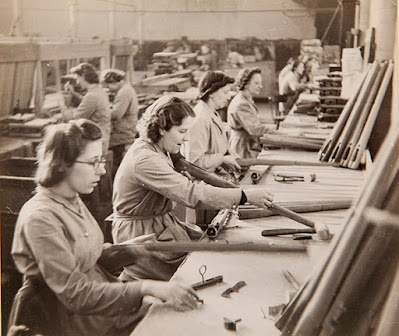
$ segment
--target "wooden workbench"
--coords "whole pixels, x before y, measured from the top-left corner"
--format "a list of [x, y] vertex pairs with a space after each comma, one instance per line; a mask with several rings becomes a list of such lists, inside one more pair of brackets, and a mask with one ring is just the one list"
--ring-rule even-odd
[[[302, 285], [318, 265], [323, 262], [333, 241], [312, 240], [294, 241], [308, 246], [308, 253], [225, 252], [221, 253], [209, 252], [194, 252], [190, 254], [171, 280], [181, 280], [190, 285], [202, 280], [198, 270], [202, 264], [207, 266], [206, 279], [222, 274], [224, 281], [212, 287], [206, 288], [198, 291], [199, 296], [204, 300], [204, 304], [199, 304], [198, 309], [188, 312], [178, 312], [160, 303], [152, 306], [148, 314], [133, 332], [131, 336], [164, 335], [194, 335], [231, 335], [232, 331], [224, 329], [224, 317], [231, 320], [242, 319], [237, 325], [236, 335], [277, 335], [281, 333], [274, 327], [274, 322], [268, 315], [268, 307], [288, 302], [287, 293], [295, 288], [284, 278], [283, 270], [289, 270]], [[331, 167], [282, 167], [274, 166], [257, 186], [248, 185], [243, 188], [267, 188], [273, 192], [276, 200], [290, 201], [356, 197], [364, 179], [365, 172]], [[229, 229], [221, 233], [220, 239], [229, 241], [294, 242], [291, 237], [280, 237], [266, 238], [261, 236], [262, 230], [266, 228], [303, 228], [304, 226], [284, 217], [273, 216], [271, 217], [237, 221], [238, 227]], [[345, 218], [349, 210], [336, 210], [303, 214], [306, 218], [326, 223], [335, 237], [345, 224]], [[289, 184], [274, 181], [273, 172], [283, 169], [302, 172], [311, 171], [317, 175], [316, 182], [296, 182]], [[262, 152], [262, 156], [308, 160], [317, 154], [288, 151]], [[232, 293], [230, 298], [221, 297], [221, 292], [242, 280], [247, 284], [236, 293]]]

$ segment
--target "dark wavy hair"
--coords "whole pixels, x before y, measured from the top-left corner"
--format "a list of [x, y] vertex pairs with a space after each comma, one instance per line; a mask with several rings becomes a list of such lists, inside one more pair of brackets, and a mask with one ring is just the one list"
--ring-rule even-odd
[[102, 82], [108, 84], [117, 83], [124, 79], [125, 79], [125, 75], [126, 75], [124, 71], [113, 69], [107, 69], [102, 72]]
[[234, 78], [227, 75], [220, 71], [206, 71], [202, 76], [199, 81], [198, 86], [199, 90], [199, 94], [198, 98], [206, 102], [208, 101], [210, 95], [228, 84], [234, 83]]
[[158, 99], [151, 105], [147, 109], [138, 123], [137, 128], [141, 137], [146, 138], [155, 143], [161, 138], [160, 129], [167, 131], [170, 130], [172, 126], [180, 126], [184, 118], [188, 116], [194, 117], [195, 114], [192, 108], [185, 102], [179, 98], [167, 95]]
[[237, 89], [240, 90], [244, 90], [246, 86], [250, 81], [252, 77], [256, 74], [261, 74], [261, 69], [258, 67], [254, 67], [252, 68], [245, 68], [240, 71], [237, 76], [236, 81]]
[[75, 73], [79, 75], [85, 79], [88, 83], [93, 84], [98, 84], [99, 82], [99, 77], [94, 67], [94, 66], [89, 63], [82, 63], [77, 66], [72, 68], [70, 71], [71, 73]]
[[102, 135], [101, 130], [95, 123], [86, 119], [77, 119], [64, 124], [51, 125], [46, 128], [45, 134], [43, 142], [39, 145], [37, 153], [38, 165], [35, 178], [38, 185], [45, 187], [51, 187], [62, 181], [65, 177], [69, 169], [84, 150], [87, 144], [91, 141], [101, 139]]

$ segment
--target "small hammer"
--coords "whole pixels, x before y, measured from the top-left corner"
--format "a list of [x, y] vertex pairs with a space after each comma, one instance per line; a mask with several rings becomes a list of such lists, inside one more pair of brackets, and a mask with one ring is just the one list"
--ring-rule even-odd
[[315, 229], [317, 236], [322, 240], [328, 240], [332, 237], [326, 224], [318, 222], [315, 222], [304, 217], [286, 208], [282, 207], [272, 202], [270, 206], [265, 205], [264, 208], [272, 211], [275, 213], [291, 219], [307, 226]]

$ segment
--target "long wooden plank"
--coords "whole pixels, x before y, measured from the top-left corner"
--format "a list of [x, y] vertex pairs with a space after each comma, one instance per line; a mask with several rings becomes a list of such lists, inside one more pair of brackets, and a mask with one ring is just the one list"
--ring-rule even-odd
[[377, 75], [378, 67], [378, 62], [374, 62], [372, 67], [370, 71], [370, 76], [365, 84], [362, 88], [361, 92], [357, 101], [353, 109], [350, 114], [348, 119], [336, 145], [331, 156], [330, 161], [334, 164], [339, 164], [341, 158], [344, 150], [349, 140], [351, 134], [358, 120], [361, 111], [366, 101], [369, 90], [370, 91], [374, 81]]
[[385, 73], [384, 78], [379, 89], [378, 93], [365, 126], [360, 137], [352, 154], [350, 157], [350, 161], [348, 165], [349, 168], [356, 169], [359, 167], [362, 154], [366, 148], [377, 117], [388, 87], [392, 77], [394, 66], [393, 62], [391, 60]]
[[387, 67], [387, 63], [385, 62], [380, 65], [377, 76], [368, 95], [367, 100], [362, 110], [354, 131], [350, 136], [350, 140], [343, 153], [340, 164], [343, 167], [347, 167], [356, 145], [362, 132], [367, 119], [381, 83]]
[[334, 126], [334, 127], [329, 136], [324, 143], [318, 154], [319, 161], [328, 161], [334, 148], [347, 121], [360, 93], [362, 92], [362, 89], [368, 79], [370, 75], [370, 71], [364, 72], [364, 74], [362, 79], [353, 96], [349, 99]]

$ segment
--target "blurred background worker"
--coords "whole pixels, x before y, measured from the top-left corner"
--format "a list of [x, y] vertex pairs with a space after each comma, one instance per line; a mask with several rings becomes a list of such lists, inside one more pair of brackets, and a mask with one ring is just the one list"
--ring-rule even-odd
[[238, 73], [236, 81], [237, 88], [239, 91], [228, 106], [228, 124], [231, 129], [231, 133], [229, 141], [229, 152], [236, 153], [242, 158], [256, 158], [261, 150], [261, 146], [259, 141], [259, 137], [270, 131], [268, 126], [262, 123], [259, 116], [258, 110], [253, 100], [253, 96], [258, 95], [263, 86], [262, 85], [261, 69], [257, 67], [252, 68], [244, 68]]
[[305, 69], [305, 65], [299, 59], [295, 59], [292, 65], [292, 69], [289, 71], [287, 73], [282, 80], [281, 85], [279, 88], [279, 94], [288, 96], [285, 102], [279, 104], [279, 108], [280, 112], [287, 115], [301, 92], [308, 88], [314, 87], [313, 85], [306, 83], [301, 83], [301, 79], [304, 73]]
[[129, 82], [125, 78], [125, 72], [117, 69], [106, 69], [101, 74], [101, 81], [102, 85], [115, 95], [111, 108], [111, 117], [112, 127], [109, 148], [113, 154], [113, 167], [112, 176], [114, 177], [117, 169], [122, 161], [123, 157], [127, 150], [133, 142], [137, 134], [136, 126], [138, 118], [138, 100], [136, 92]]

